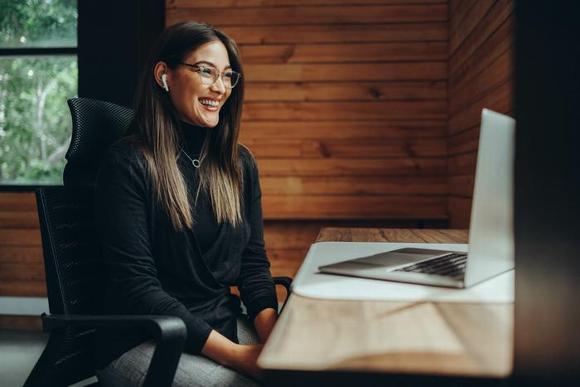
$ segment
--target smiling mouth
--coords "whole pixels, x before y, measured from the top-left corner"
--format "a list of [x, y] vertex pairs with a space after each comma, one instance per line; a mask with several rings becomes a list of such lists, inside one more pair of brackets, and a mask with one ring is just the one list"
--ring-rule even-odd
[[200, 103], [206, 110], [214, 112], [218, 110], [219, 108], [219, 102], [211, 99], [203, 98], [197, 99]]

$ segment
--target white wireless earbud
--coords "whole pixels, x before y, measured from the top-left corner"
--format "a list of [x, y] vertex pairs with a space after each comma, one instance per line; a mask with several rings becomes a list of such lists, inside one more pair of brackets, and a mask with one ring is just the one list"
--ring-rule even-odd
[[163, 89], [167, 92], [169, 92], [169, 88], [167, 82], [167, 74], [162, 74], [161, 76], [162, 86], [163, 84]]

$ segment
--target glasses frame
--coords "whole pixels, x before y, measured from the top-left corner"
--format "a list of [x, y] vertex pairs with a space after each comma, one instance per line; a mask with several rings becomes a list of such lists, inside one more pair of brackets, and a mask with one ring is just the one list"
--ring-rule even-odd
[[[181, 62], [178, 64], [192, 68], [195, 72], [199, 74], [202, 79], [202, 83], [206, 78], [202, 77], [200, 72], [201, 68], [209, 68], [213, 69], [217, 71], [217, 76], [212, 83], [206, 85], [210, 86], [215, 84], [220, 77], [225, 88], [232, 89], [237, 85], [239, 81], [242, 76], [242, 74], [233, 70], [228, 69], [223, 72], [218, 71], [216, 68], [208, 65], [188, 64], [190, 63]], [[238, 76], [235, 83], [229, 88], [224, 81], [223, 76], [226, 71], [237, 74]]]

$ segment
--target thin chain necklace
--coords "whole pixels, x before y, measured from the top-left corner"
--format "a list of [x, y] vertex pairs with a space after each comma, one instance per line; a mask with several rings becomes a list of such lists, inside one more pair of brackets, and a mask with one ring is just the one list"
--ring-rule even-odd
[[201, 162], [203, 158], [200, 159], [196, 158], [192, 158], [187, 154], [183, 148], [182, 147], [181, 152], [191, 161], [192, 165], [196, 168], [199, 168], [201, 164]]
[[[191, 162], [192, 164], [196, 169], [200, 167], [203, 157], [200, 159], [195, 158], [191, 158], [184, 150], [182, 147], [181, 151]], [[195, 205], [196, 207], [199, 196], [201, 188], [201, 182], [199, 182], [197, 188], [195, 197], [194, 202], [194, 207]]]

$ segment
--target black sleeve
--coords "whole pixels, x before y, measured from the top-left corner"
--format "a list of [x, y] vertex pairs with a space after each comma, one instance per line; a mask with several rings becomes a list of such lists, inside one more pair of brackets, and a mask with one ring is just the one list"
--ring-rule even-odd
[[242, 254], [242, 264], [241, 273], [238, 281], [241, 297], [248, 311], [248, 313], [252, 321], [261, 310], [268, 308], [272, 308], [278, 310], [277, 298], [274, 284], [270, 270], [270, 264], [266, 255], [265, 246], [263, 235], [263, 224], [261, 202], [261, 193], [258, 170], [253, 158], [248, 154], [248, 161], [246, 171], [248, 178], [244, 180], [250, 184], [248, 197], [245, 198], [246, 209], [251, 230], [250, 239]]
[[97, 177], [95, 217], [105, 263], [109, 288], [109, 302], [115, 306], [119, 313], [166, 315], [180, 317], [186, 324], [188, 333], [187, 348], [188, 352], [200, 353], [212, 329], [206, 322], [192, 315], [184, 305], [164, 291], [158, 278], [156, 265], [152, 253], [149, 224], [148, 203], [151, 197], [147, 189], [147, 175], [144, 162], [136, 152], [122, 152], [111, 151], [106, 155]]

